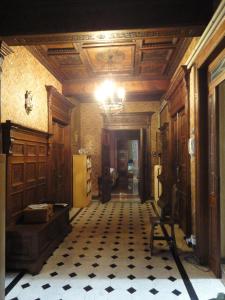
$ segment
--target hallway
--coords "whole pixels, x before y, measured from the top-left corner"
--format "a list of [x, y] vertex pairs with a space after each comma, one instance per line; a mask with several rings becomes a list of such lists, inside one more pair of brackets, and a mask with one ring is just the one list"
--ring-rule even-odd
[[[125, 199], [120, 201], [116, 199], [106, 204], [101, 204], [94, 200], [91, 205], [81, 210], [72, 222], [73, 230], [48, 260], [39, 274], [34, 276], [25, 274], [22, 278], [6, 297], [6, 300], [55, 300], [64, 299], [83, 300], [134, 299], [180, 299], [184, 300], [190, 298], [181, 275], [173, 258], [165, 242], [155, 242], [155, 254], [152, 258], [149, 254], [149, 216], [154, 213], [150, 203], [141, 204], [137, 199], [129, 200]], [[201, 300], [214, 298], [220, 292], [225, 292], [225, 288], [218, 279], [214, 279], [213, 275], [209, 272], [204, 272], [182, 260], [182, 261], [197, 295]], [[199, 299], [195, 297], [190, 299]]]

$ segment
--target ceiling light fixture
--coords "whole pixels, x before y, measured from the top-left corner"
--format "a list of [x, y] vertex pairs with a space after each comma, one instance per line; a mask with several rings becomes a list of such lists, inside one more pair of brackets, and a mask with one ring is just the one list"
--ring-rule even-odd
[[117, 113], [121, 112], [123, 109], [125, 97], [125, 89], [122, 87], [117, 87], [114, 81], [112, 80], [107, 79], [96, 89], [95, 93], [95, 97], [101, 110], [105, 112], [110, 114]]
[[114, 56], [112, 54], [108, 54], [107, 61], [108, 67], [109, 69], [109, 74], [108, 79], [104, 80], [95, 91], [95, 97], [101, 110], [105, 113], [109, 114], [113, 114], [121, 112], [123, 110], [125, 98], [125, 89], [122, 87], [117, 85], [112, 79], [112, 75], [110, 72], [111, 69], [112, 71], [112, 65]]

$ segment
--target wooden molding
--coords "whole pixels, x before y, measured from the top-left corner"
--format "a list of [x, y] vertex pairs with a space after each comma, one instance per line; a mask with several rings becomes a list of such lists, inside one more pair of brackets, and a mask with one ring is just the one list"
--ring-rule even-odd
[[171, 63], [169, 63], [164, 71], [164, 74], [170, 77], [172, 77], [176, 70], [181, 60], [188, 48], [191, 42], [191, 38], [187, 38], [181, 41], [180, 42], [180, 47], [177, 47], [175, 51], [173, 53], [171, 57]]
[[147, 112], [127, 113], [123, 112], [125, 113], [121, 113], [110, 115], [106, 114], [102, 114], [104, 127], [106, 129], [111, 129], [111, 130], [115, 129], [119, 130], [128, 129], [133, 129], [148, 128], [150, 125], [151, 117], [154, 112]]
[[100, 31], [79, 32], [67, 33], [55, 34], [23, 35], [3, 37], [8, 44], [12, 46], [25, 45], [38, 45], [56, 43], [62, 43], [67, 42], [74, 43], [87, 42], [92, 43], [108, 41], [115, 42], [113, 41], [119, 42], [120, 40], [129, 39], [133, 40], [134, 39], [138, 40], [142, 39], [159, 37], [189, 37], [198, 36], [202, 33], [204, 26], [185, 26], [181, 27], [176, 27], [158, 28], [144, 29], [122, 30]]
[[173, 78], [169, 87], [164, 97], [167, 102], [168, 100], [168, 107], [170, 115], [172, 116], [177, 112], [183, 107], [187, 105], [188, 98], [189, 92], [189, 73], [186, 67], [187, 66], [181, 66], [181, 67], [174, 78]]
[[26, 48], [34, 57], [38, 59], [43, 66], [53, 74], [56, 78], [57, 79], [62, 83], [63, 77], [60, 71], [59, 72], [56, 66], [55, 66], [51, 63], [41, 54], [39, 50], [35, 47], [26, 46]]
[[0, 41], [0, 56], [3, 56], [4, 57], [12, 53], [13, 53], [13, 51], [4, 41]]
[[51, 132], [50, 127], [51, 129], [52, 123], [52, 118], [55, 118], [65, 124], [69, 124], [70, 122], [70, 113], [72, 109], [75, 105], [63, 95], [59, 93], [55, 87], [51, 86], [46, 86], [46, 88], [48, 96], [48, 100], [49, 118], [49, 132]]

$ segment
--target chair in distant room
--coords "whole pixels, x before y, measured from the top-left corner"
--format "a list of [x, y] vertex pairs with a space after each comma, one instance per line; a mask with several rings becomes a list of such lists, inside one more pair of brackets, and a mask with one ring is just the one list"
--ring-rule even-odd
[[[171, 247], [172, 246], [176, 246], [175, 230], [174, 229], [176, 223], [177, 225], [178, 221], [177, 215], [178, 207], [178, 192], [176, 184], [174, 184], [172, 188], [171, 203], [171, 211], [170, 215], [161, 217], [162, 216], [156, 216], [150, 217], [150, 247], [151, 255], [153, 255], [154, 241], [155, 240], [167, 240]], [[170, 235], [158, 236], [155, 231], [157, 226], [161, 226], [162, 229], [165, 225], [169, 225], [170, 227]]]

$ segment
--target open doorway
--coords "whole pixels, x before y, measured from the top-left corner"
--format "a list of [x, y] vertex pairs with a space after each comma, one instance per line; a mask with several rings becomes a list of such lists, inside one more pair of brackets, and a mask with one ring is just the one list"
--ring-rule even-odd
[[131, 195], [138, 196], [138, 187], [139, 165], [139, 146], [140, 134], [139, 130], [112, 130], [111, 132], [112, 142], [110, 146], [110, 173], [112, 185], [112, 196], [123, 195]]

